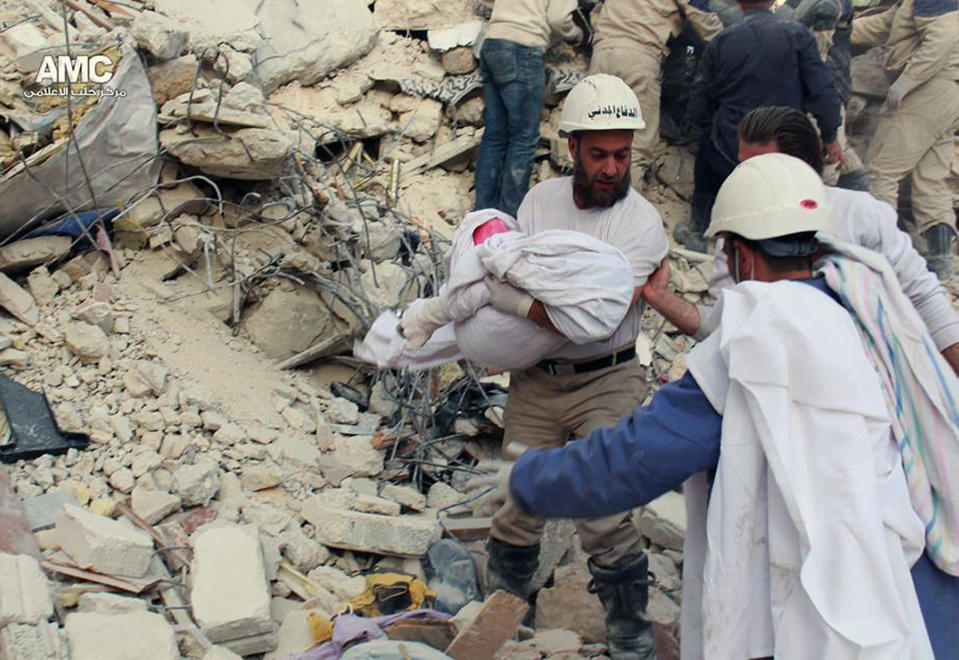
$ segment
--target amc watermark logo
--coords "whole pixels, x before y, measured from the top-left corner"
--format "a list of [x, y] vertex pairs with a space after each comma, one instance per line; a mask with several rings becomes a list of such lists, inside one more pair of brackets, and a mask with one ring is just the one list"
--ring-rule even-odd
[[[113, 79], [116, 69], [113, 59], [104, 54], [71, 56], [63, 55], [44, 55], [34, 79], [35, 84], [43, 86], [41, 90], [24, 92], [25, 96], [31, 97], [54, 96], [125, 96], [127, 92], [108, 86], [97, 88], [92, 85], [104, 85]], [[77, 89], [68, 90], [66, 85], [78, 85]]]
[[43, 85], [54, 83], [95, 83], [102, 84], [107, 83], [114, 77], [112, 58], [102, 54], [93, 56], [81, 55], [71, 57], [64, 55], [47, 55], [43, 57], [34, 82]]

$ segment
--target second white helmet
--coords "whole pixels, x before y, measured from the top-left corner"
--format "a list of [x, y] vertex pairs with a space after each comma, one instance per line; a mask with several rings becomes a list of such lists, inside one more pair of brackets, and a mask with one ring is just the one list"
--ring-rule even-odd
[[611, 130], [626, 129], [642, 129], [646, 126], [637, 97], [631, 88], [620, 78], [607, 74], [593, 74], [583, 79], [572, 88], [565, 100], [561, 114], [559, 129], [562, 136], [578, 131]]
[[821, 178], [809, 165], [797, 158], [781, 153], [768, 153], [751, 158], [739, 164], [721, 186], [712, 209], [711, 222], [705, 234], [708, 239], [722, 232], [730, 232], [750, 240], [761, 240], [781, 237], [802, 232], [817, 232], [834, 233], [835, 221]]

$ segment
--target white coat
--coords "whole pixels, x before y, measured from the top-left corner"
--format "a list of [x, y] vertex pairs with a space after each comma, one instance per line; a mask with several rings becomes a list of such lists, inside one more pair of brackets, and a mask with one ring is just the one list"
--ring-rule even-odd
[[720, 461], [709, 493], [705, 475], [696, 475], [685, 484], [688, 523], [684, 561], [682, 658], [735, 660], [773, 656], [780, 660], [815, 658], [931, 658], [932, 654], [908, 568], [923, 551], [924, 529], [910, 502], [898, 451], [890, 436], [887, 412], [877, 377], [848, 313], [827, 295], [806, 284], [786, 281], [771, 283], [745, 282], [723, 292], [720, 328], [688, 355], [689, 370], [723, 420]]

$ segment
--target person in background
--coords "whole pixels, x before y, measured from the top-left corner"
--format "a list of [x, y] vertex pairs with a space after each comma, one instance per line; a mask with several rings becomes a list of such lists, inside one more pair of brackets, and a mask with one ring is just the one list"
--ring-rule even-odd
[[646, 128], [634, 134], [631, 171], [632, 184], [639, 191], [652, 166], [654, 151], [660, 137], [660, 100], [663, 62], [669, 53], [669, 41], [678, 37], [687, 21], [702, 40], [707, 43], [723, 29], [720, 18], [711, 11], [706, 0], [606, 0], [593, 16], [594, 36], [590, 71], [615, 75], [627, 82], [636, 94], [643, 112]]
[[822, 60], [814, 37], [805, 26], [778, 16], [771, 11], [772, 1], [739, 0], [744, 12], [743, 19], [725, 29], [707, 46], [700, 59], [691, 90], [687, 118], [702, 130], [694, 171], [694, 188], [690, 221], [678, 223], [673, 236], [688, 248], [704, 252], [707, 245], [703, 235], [716, 193], [737, 162], [737, 127], [742, 117], [753, 108], [769, 105], [790, 106], [812, 114], [818, 123], [826, 149], [826, 163], [842, 162], [842, 152], [836, 136], [841, 120], [840, 101], [831, 74]]
[[[927, 267], [925, 260], [914, 248], [909, 235], [898, 228], [896, 211], [886, 203], [865, 192], [827, 186], [826, 193], [834, 212], [837, 237], [844, 241], [868, 248], [884, 255], [892, 266], [904, 292], [909, 298], [931, 334], [936, 346], [955, 373], [959, 375], [959, 316], [937, 278]], [[814, 125], [803, 112], [787, 107], [765, 107], [750, 111], [739, 124], [739, 161], [765, 153], [780, 152], [799, 158], [820, 173], [823, 167], [822, 146]], [[714, 330], [709, 307], [690, 304], [668, 289], [668, 263], [651, 276], [643, 292], [645, 301], [685, 332], [700, 340]], [[724, 251], [717, 248], [709, 288], [717, 298], [721, 290], [734, 285]]]
[[892, 83], [881, 111], [880, 119], [866, 155], [870, 176], [870, 191], [896, 209], [900, 182], [911, 174], [912, 192], [912, 209], [917, 231], [926, 244], [922, 249], [932, 270], [943, 280], [955, 277], [955, 267], [952, 252], [956, 231], [956, 218], [947, 178], [954, 149], [954, 134], [959, 128], [959, 7], [956, 0], [900, 0], [884, 12], [855, 20], [851, 35], [852, 46], [884, 45], [885, 70]]
[[576, 0], [496, 0], [485, 38], [480, 48], [479, 63], [484, 85], [485, 127], [475, 167], [475, 209], [496, 208], [514, 217], [528, 189], [533, 166], [545, 93], [545, 69], [544, 56], [554, 34], [569, 42], [582, 43], [591, 34]]

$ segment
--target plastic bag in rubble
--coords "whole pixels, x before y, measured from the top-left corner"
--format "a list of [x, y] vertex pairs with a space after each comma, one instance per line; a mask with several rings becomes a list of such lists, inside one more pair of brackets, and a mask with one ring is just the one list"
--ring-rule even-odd
[[4, 202], [0, 209], [0, 238], [6, 237], [23, 227], [63, 213], [121, 205], [138, 193], [156, 184], [161, 163], [157, 156], [156, 109], [149, 81], [140, 59], [132, 47], [124, 44], [120, 50], [120, 61], [112, 78], [102, 89], [111, 88], [115, 95], [104, 93], [93, 108], [78, 122], [73, 132], [73, 144], [66, 140], [48, 147], [52, 153], [45, 159], [29, 167], [29, 172], [16, 166], [0, 181]]
[[[451, 323], [441, 328], [420, 348], [411, 348], [398, 333], [396, 314], [389, 310], [379, 317], [363, 341], [354, 346], [354, 355], [385, 368], [427, 368], [463, 357], [488, 367], [504, 370], [528, 368], [570, 341], [581, 344], [605, 339], [614, 333], [630, 308], [634, 287], [632, 269], [620, 250], [582, 232], [551, 230], [528, 236], [520, 232], [514, 219], [494, 209], [469, 213], [458, 227], [445, 258], [447, 281], [440, 289], [440, 296]], [[525, 290], [542, 303], [551, 321], [561, 334], [546, 330], [528, 319], [501, 313], [488, 305], [490, 293], [484, 281], [488, 273]], [[491, 236], [479, 245], [474, 244], [473, 232], [494, 219], [504, 222], [506, 231]]]
[[462, 543], [454, 539], [440, 539], [431, 545], [427, 553], [430, 573], [429, 587], [436, 593], [435, 609], [451, 614], [455, 614], [470, 601], [482, 601], [477, 582], [476, 568], [472, 556]]

